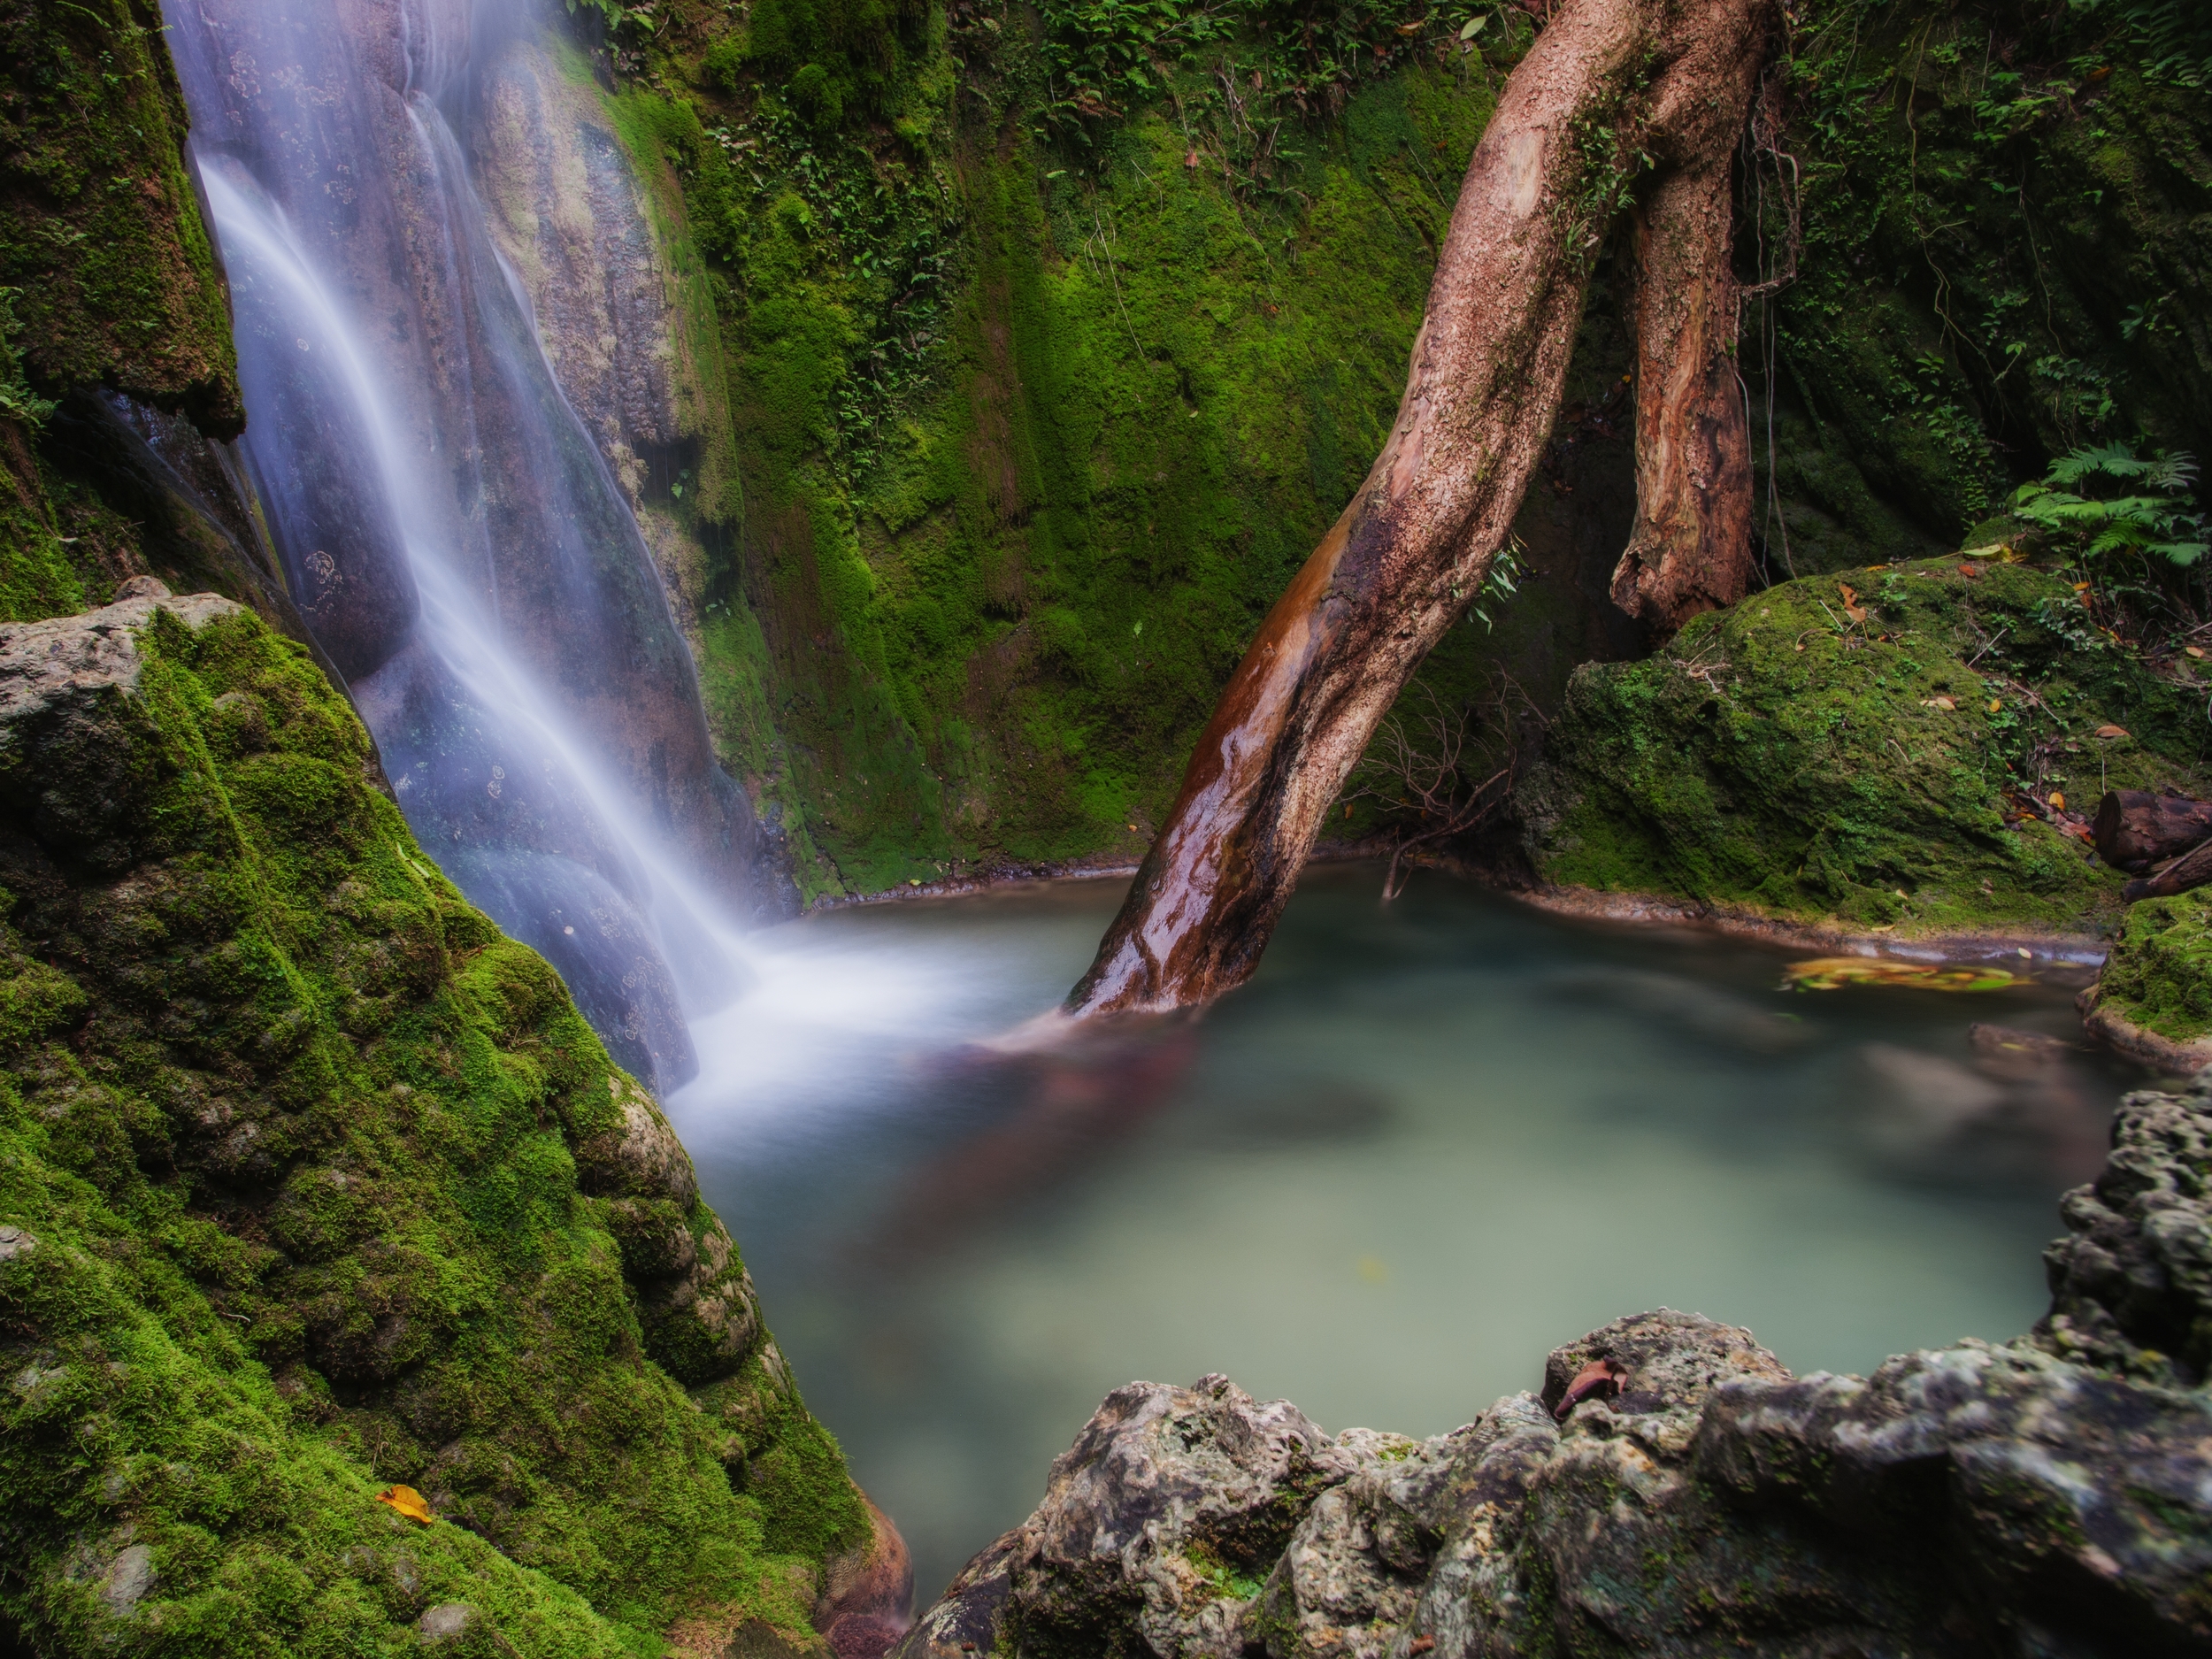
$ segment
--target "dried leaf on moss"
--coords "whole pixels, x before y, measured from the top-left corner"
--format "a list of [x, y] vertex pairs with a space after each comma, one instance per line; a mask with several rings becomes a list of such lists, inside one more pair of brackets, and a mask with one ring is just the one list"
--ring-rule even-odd
[[415, 1488], [405, 1485], [393, 1485], [377, 1494], [376, 1500], [410, 1519], [427, 1525], [436, 1518], [425, 1499]]

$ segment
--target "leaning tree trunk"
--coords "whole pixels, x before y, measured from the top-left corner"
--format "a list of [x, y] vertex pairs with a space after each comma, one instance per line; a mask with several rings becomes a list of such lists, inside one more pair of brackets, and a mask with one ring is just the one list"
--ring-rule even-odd
[[1658, 165], [1641, 234], [1640, 298], [1639, 534], [1623, 572], [1637, 609], [1672, 622], [1740, 593], [1749, 512], [1747, 436], [1734, 433], [1732, 291], [1727, 268], [1727, 166], [1770, 35], [1774, 0], [1566, 0], [1512, 76], [1468, 170], [1435, 273], [1395, 426], [1356, 495], [1265, 619], [1197, 744], [1171, 815], [1067, 1008], [1074, 1015], [1173, 1008], [1210, 998], [1243, 981], [1256, 966], [1332, 802], [1407, 679], [1475, 595], [1509, 528], [1560, 403], [1571, 345], [1597, 250], [1647, 155]]

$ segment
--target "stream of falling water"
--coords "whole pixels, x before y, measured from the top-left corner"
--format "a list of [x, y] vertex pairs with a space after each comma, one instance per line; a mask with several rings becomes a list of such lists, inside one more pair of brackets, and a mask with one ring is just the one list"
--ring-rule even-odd
[[715, 765], [691, 663], [634, 517], [547, 363], [522, 287], [498, 253], [459, 142], [483, 65], [539, 23], [531, 0], [165, 0], [171, 44], [193, 119], [191, 153], [228, 277], [250, 424], [242, 445], [291, 588], [374, 734], [403, 810], [426, 850], [502, 927], [551, 959], [618, 1061], [665, 1093], [699, 1071], [688, 1025], [726, 1007], [750, 982], [740, 936], [758, 835], [741, 794]]

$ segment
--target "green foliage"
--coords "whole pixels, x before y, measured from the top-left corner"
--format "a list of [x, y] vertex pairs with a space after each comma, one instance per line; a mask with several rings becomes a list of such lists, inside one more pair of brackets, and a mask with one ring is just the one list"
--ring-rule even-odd
[[[858, 1498], [753, 1323], [750, 1356], [701, 1340], [705, 1301], [751, 1317], [741, 1268], [710, 1211], [643, 1190], [619, 1147], [659, 1115], [608, 1058], [543, 960], [501, 936], [420, 855], [393, 803], [368, 784], [366, 734], [307, 655], [242, 611], [191, 628], [162, 612], [142, 635], [138, 690], [88, 693], [66, 717], [18, 715], [0, 768], [0, 795], [24, 830], [0, 855], [0, 1217], [36, 1240], [0, 1264], [0, 1329], [17, 1381], [0, 1403], [0, 1489], [11, 1539], [0, 1609], [41, 1652], [140, 1651], [213, 1655], [413, 1652], [413, 1622], [432, 1604], [469, 1603], [483, 1651], [545, 1655], [649, 1654], [677, 1617], [754, 1616], [803, 1632], [813, 1548], [865, 1534]], [[626, 1256], [619, 1235], [641, 1202], [677, 1213], [699, 1260], [684, 1280], [664, 1260]], [[735, 1488], [733, 1469], [803, 1466], [817, 1529], [771, 1519], [773, 1502]], [[442, 1518], [420, 1527], [373, 1502], [393, 1479], [421, 1488]], [[153, 1573], [134, 1602], [108, 1594], [127, 1548]], [[661, 1361], [704, 1386], [688, 1396]]]
[[12, 308], [21, 290], [12, 288], [0, 288], [0, 416], [19, 420], [35, 431], [44, 423], [57, 407], [52, 401], [38, 397], [23, 380], [21, 358], [15, 339], [21, 328]]
[[[1230, 97], [1263, 111], [1279, 99], [1302, 112], [1338, 109], [1352, 88], [1448, 43], [1465, 45], [1503, 10], [1494, 0], [1453, 0], [1437, 6], [1422, 0], [1381, 0], [1348, 4], [1320, 0], [1048, 0], [1039, 10], [1044, 24], [1044, 60], [1051, 80], [1048, 112], [1058, 118], [1121, 115], [1154, 100], [1195, 68], [1198, 86], [1225, 77]], [[1224, 59], [1219, 49], [1234, 43], [1243, 48]]]
[[2212, 15], [2194, 0], [2068, 0], [2071, 11], [2093, 21], [2118, 26], [2131, 46], [2142, 53], [2145, 73], [2171, 80], [2177, 85], [2198, 89], [2212, 82]]
[[702, 66], [729, 90], [737, 91], [743, 69], [757, 65], [776, 73], [782, 104], [799, 112], [817, 132], [834, 133], [851, 113], [880, 113], [903, 77], [903, 62], [924, 12], [910, 0], [756, 0], [747, 34], [727, 37], [707, 52]]
[[1766, 532], [1820, 565], [1857, 562], [1870, 545], [1897, 557], [1955, 540], [2056, 457], [2132, 429], [2169, 448], [2193, 448], [2208, 388], [2203, 365], [2174, 348], [2176, 319], [2212, 304], [2193, 244], [2212, 159], [2206, 104], [2145, 67], [2116, 6], [2026, 13], [1982, 4], [1948, 10], [1820, 0], [1793, 28], [1786, 134], [1798, 188], [1763, 187], [1755, 227], [1769, 248], [1791, 243], [1789, 202], [1801, 228], [1794, 282], [1773, 297], [1749, 365], [1755, 403], [1770, 405], [1780, 521]]
[[[2055, 462], [2043, 481], [2022, 485], [2011, 503], [2016, 515], [2052, 533], [2071, 558], [2093, 561], [2109, 555], [2152, 556], [2176, 565], [2192, 565], [2207, 552], [2205, 518], [2193, 507], [2192, 490], [2197, 470], [2191, 456], [2161, 451], [2147, 458], [2139, 457], [2131, 445], [2116, 442], [2099, 448], [2078, 449]], [[2080, 494], [2101, 487], [2104, 494]]]

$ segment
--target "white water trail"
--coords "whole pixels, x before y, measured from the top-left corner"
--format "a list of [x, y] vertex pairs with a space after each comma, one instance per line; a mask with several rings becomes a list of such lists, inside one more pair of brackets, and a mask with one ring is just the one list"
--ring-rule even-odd
[[507, 930], [550, 957], [618, 1059], [665, 1093], [698, 1070], [688, 1025], [726, 1013], [757, 978], [731, 891], [756, 841], [743, 797], [713, 765], [690, 661], [628, 505], [547, 363], [519, 281], [495, 249], [448, 112], [469, 95], [473, 51], [531, 24], [530, 12], [457, 0], [400, 0], [365, 24], [299, 0], [171, 0], [173, 45], [195, 121], [193, 154], [230, 281], [250, 423], [243, 446], [301, 611], [344, 672], [425, 850]]

